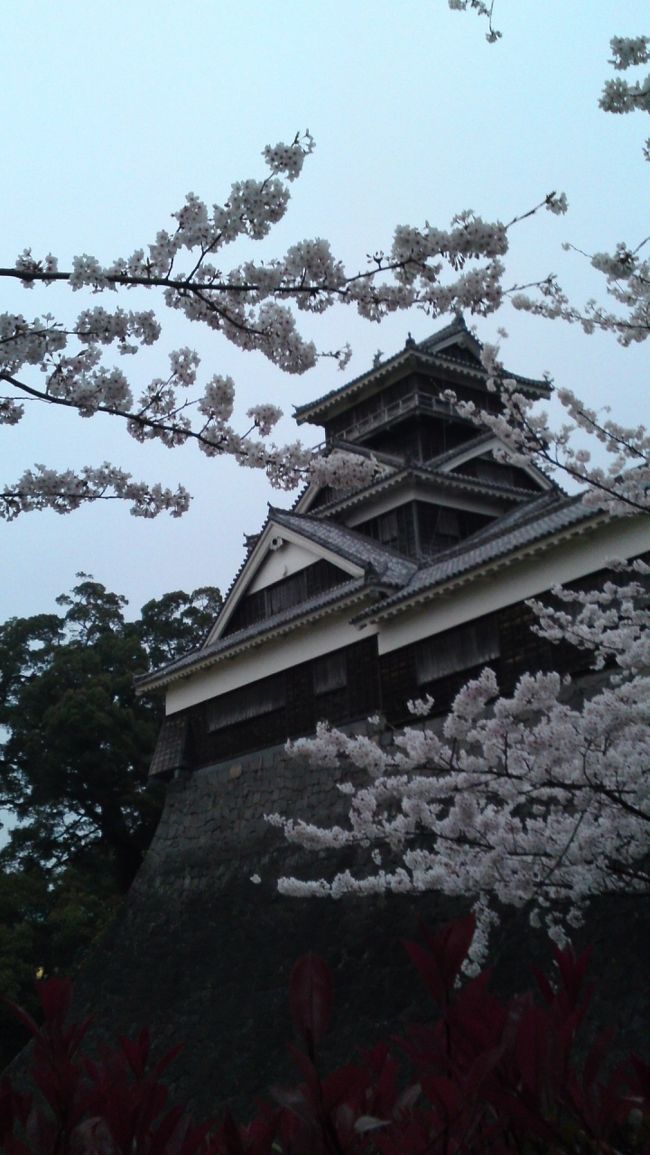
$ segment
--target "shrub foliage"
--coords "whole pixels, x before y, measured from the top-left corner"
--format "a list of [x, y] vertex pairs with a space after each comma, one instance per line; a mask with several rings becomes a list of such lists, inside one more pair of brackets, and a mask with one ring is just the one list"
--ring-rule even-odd
[[584, 978], [589, 956], [555, 948], [553, 981], [535, 971], [536, 990], [501, 1001], [489, 992], [489, 970], [461, 984], [460, 974], [474, 931], [472, 915], [431, 932], [422, 927], [423, 941], [404, 944], [437, 1009], [430, 1022], [412, 1026], [404, 1036], [380, 1043], [330, 1074], [320, 1072], [317, 1051], [331, 1018], [333, 981], [325, 961], [311, 954], [297, 961], [290, 980], [290, 1005], [296, 1040], [291, 1049], [299, 1078], [293, 1087], [274, 1087], [250, 1124], [239, 1126], [228, 1112], [221, 1120], [197, 1125], [183, 1107], [173, 1105], [162, 1077], [180, 1048], [153, 1059], [146, 1029], [134, 1038], [121, 1038], [97, 1058], [89, 1057], [86, 1039], [91, 1019], [70, 1020], [71, 983], [54, 978], [38, 984], [44, 1023], [13, 1007], [33, 1036], [30, 1074], [33, 1091], [18, 1090], [7, 1076], [0, 1085], [0, 1148], [5, 1155], [478, 1155], [595, 1153], [609, 1155], [650, 1151], [650, 1066], [633, 1056], [614, 1067], [611, 1062], [612, 1032], [604, 1031], [593, 1042], [581, 1063], [576, 1059], [576, 1039], [591, 997]]

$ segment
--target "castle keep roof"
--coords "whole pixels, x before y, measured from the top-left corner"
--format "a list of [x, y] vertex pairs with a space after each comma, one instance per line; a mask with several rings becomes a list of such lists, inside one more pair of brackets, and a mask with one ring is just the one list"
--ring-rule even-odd
[[[345, 452], [360, 456], [370, 468], [366, 478], [341, 489], [313, 479], [288, 511], [271, 506], [261, 532], [248, 539], [246, 557], [228, 592], [211, 633], [201, 648], [136, 681], [141, 692], [167, 686], [169, 716], [226, 698], [210, 749], [236, 747], [251, 736], [236, 728], [256, 713], [245, 693], [260, 686], [259, 715], [277, 714], [282, 698], [291, 733], [297, 733], [297, 695], [322, 695], [299, 715], [305, 719], [334, 699], [335, 689], [360, 677], [381, 688], [387, 656], [529, 598], [562, 582], [576, 580], [603, 568], [613, 555], [634, 556], [650, 547], [648, 528], [638, 529], [639, 518], [618, 520], [562, 490], [536, 466], [509, 460], [507, 449], [492, 432], [459, 415], [446, 393], [450, 388], [496, 411], [498, 396], [488, 391], [480, 344], [460, 317], [418, 345], [409, 337], [403, 350], [341, 387], [296, 410], [296, 420], [323, 423], [328, 439], [322, 454]], [[302, 671], [290, 708], [281, 689], [263, 689], [295, 667]], [[355, 653], [344, 675], [341, 664], [318, 674], [309, 665], [348, 651]], [[547, 382], [509, 374], [531, 398], [549, 395]], [[367, 660], [357, 650], [370, 639], [375, 662], [361, 675], [353, 663]], [[384, 692], [393, 697], [403, 675], [394, 661]]]
[[335, 524], [272, 509], [266, 526], [290, 529], [308, 541], [327, 547], [363, 569], [363, 574], [250, 626], [205, 644], [201, 649], [172, 662], [152, 674], [140, 676], [136, 683], [144, 690], [168, 684], [244, 650], [274, 639], [299, 626], [304, 626], [329, 613], [348, 610], [358, 624], [391, 616], [435, 596], [437, 592], [453, 583], [486, 574], [496, 562], [502, 567], [518, 560], [533, 547], [538, 554], [553, 547], [560, 539], [586, 532], [589, 527], [609, 520], [608, 515], [585, 506], [580, 497], [566, 498], [553, 491], [536, 499], [532, 504], [517, 508], [499, 518], [493, 525], [475, 534], [461, 545], [441, 552], [434, 562], [416, 564]]
[[[295, 420], [300, 424], [306, 422], [322, 423], [324, 419], [362, 397], [378, 392], [389, 382], [413, 370], [435, 373], [450, 381], [457, 379], [471, 380], [474, 385], [484, 387], [488, 376], [480, 361], [482, 345], [469, 331], [461, 314], [448, 325], [419, 344], [408, 338], [403, 350], [355, 378], [344, 386], [333, 389], [321, 397], [294, 409]], [[521, 391], [540, 398], [551, 395], [548, 381], [524, 377], [507, 371], [507, 376], [516, 382]]]

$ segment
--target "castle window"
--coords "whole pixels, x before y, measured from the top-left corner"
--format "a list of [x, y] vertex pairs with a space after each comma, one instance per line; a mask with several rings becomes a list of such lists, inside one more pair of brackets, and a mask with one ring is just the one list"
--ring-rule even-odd
[[500, 649], [498, 629], [496, 619], [486, 618], [462, 626], [436, 637], [424, 640], [418, 644], [415, 656], [417, 685], [422, 686], [453, 674], [479, 666], [499, 657]]
[[211, 733], [241, 722], [255, 718], [282, 708], [286, 705], [286, 677], [282, 674], [237, 689], [209, 703], [207, 707], [207, 730]]
[[336, 652], [312, 662], [313, 691], [315, 695], [325, 694], [347, 687], [347, 666], [345, 652]]
[[409, 556], [415, 556], [414, 504], [410, 502], [376, 517], [355, 527], [358, 531], [378, 541], [383, 545]]
[[417, 502], [418, 528], [421, 554], [425, 557], [432, 556], [441, 551], [452, 547], [481, 528], [491, 520], [489, 516], [471, 511], [422, 502]]
[[458, 511], [450, 508], [443, 507], [438, 510], [436, 521], [436, 527], [435, 532], [438, 543], [451, 545], [458, 541], [460, 537], [459, 518]]
[[397, 512], [394, 510], [377, 519], [378, 529], [378, 537], [380, 542], [385, 545], [394, 548], [398, 548], [399, 544], [399, 532]]
[[496, 461], [483, 458], [479, 458], [476, 464], [476, 476], [479, 480], [489, 482], [494, 482], [505, 485], [515, 485], [513, 467]]
[[324, 560], [320, 560], [299, 571], [243, 597], [235, 609], [224, 631], [224, 637], [292, 607], [314, 596], [349, 580], [349, 575], [338, 567]]

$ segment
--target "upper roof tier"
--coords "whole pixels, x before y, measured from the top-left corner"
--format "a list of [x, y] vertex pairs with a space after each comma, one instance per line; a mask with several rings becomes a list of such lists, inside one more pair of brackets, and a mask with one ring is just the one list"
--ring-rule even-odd
[[[462, 315], [458, 314], [450, 324], [420, 343], [416, 343], [409, 335], [402, 351], [392, 357], [374, 364], [371, 369], [344, 385], [315, 400], [295, 408], [294, 414], [297, 422], [325, 425], [351, 408], [381, 392], [398, 380], [403, 379], [411, 373], [417, 373], [440, 382], [441, 390], [464, 385], [479, 393], [487, 391], [488, 374], [481, 361], [482, 345], [469, 330]], [[532, 397], [547, 398], [550, 394], [550, 387], [547, 381], [527, 378], [507, 371], [506, 376], [515, 381], [522, 392]]]

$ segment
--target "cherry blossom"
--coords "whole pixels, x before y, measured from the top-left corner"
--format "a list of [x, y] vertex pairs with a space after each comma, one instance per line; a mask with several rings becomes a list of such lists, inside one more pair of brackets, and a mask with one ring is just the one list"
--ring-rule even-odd
[[13, 520], [21, 513], [49, 508], [61, 513], [68, 513], [85, 504], [100, 500], [125, 500], [131, 502], [130, 512], [134, 515], [148, 518], [155, 517], [162, 509], [177, 518], [187, 511], [191, 499], [187, 491], [179, 486], [175, 492], [158, 484], [148, 486], [134, 481], [131, 475], [105, 462], [101, 467], [85, 468], [76, 473], [70, 470], [58, 471], [39, 465], [25, 471], [10, 490], [8, 486], [0, 495], [0, 516], [9, 521]]
[[321, 723], [315, 737], [288, 744], [291, 754], [320, 767], [347, 765], [368, 774], [367, 784], [341, 784], [351, 803], [347, 824], [328, 829], [276, 814], [266, 816], [290, 841], [312, 850], [369, 847], [367, 870], [345, 870], [328, 879], [280, 878], [278, 888], [286, 895], [336, 898], [345, 894], [416, 893], [430, 890], [471, 899], [482, 931], [474, 949], [473, 964], [479, 963], [502, 906], [513, 906], [524, 912], [532, 925], [543, 925], [559, 939], [565, 927], [579, 925], [586, 903], [598, 893], [647, 891], [650, 881], [646, 859], [650, 817], [647, 776], [650, 759], [650, 639], [646, 609], [648, 565], [638, 563], [595, 593], [558, 591], [561, 607], [538, 606], [538, 630], [553, 641], [569, 640], [592, 652], [594, 668], [614, 663], [615, 676], [601, 675], [602, 684], [581, 704], [575, 706], [571, 680], [554, 673], [527, 674], [520, 679], [511, 697], [501, 697], [496, 677], [489, 667], [461, 690], [445, 720], [423, 721], [433, 705], [432, 698], [409, 704], [418, 723], [396, 734], [388, 748], [365, 735], [350, 735]]
[[[524, 465], [531, 462], [553, 473], [566, 474], [576, 483], [587, 488], [583, 498], [586, 504], [617, 514], [647, 512], [650, 507], [650, 431], [643, 425], [632, 427], [624, 426], [608, 417], [609, 411], [599, 412], [586, 405], [569, 389], [556, 390], [556, 396], [566, 411], [568, 419], [559, 429], [550, 426], [548, 414], [517, 389], [516, 382], [506, 377], [499, 359], [499, 345], [486, 345], [481, 354], [489, 376], [488, 388], [499, 393], [501, 404], [497, 413], [488, 412], [475, 403], [460, 401], [450, 389], [444, 395], [460, 414], [483, 428], [490, 428], [499, 439], [510, 463]], [[577, 441], [576, 434], [586, 434], [597, 447], [596, 454]]]
[[[388, 251], [377, 250], [358, 271], [348, 272], [323, 238], [306, 239], [289, 247], [284, 256], [264, 262], [226, 260], [226, 249], [240, 238], [263, 239], [288, 211], [290, 183], [296, 180], [314, 146], [309, 132], [264, 149], [267, 177], [235, 182], [223, 204], [208, 205], [191, 192], [172, 217], [174, 228], [159, 230], [151, 243], [105, 266], [89, 253], [76, 256], [66, 271], [51, 252], [41, 258], [26, 250], [0, 274], [30, 290], [36, 283], [86, 294], [123, 293], [136, 286], [159, 294], [163, 304], [218, 332], [242, 350], [257, 350], [287, 373], [304, 373], [323, 355], [345, 368], [351, 355], [349, 346], [322, 352], [299, 328], [298, 320], [346, 304], [372, 322], [415, 306], [434, 317], [458, 309], [485, 316], [503, 303], [504, 264], [510, 229], [542, 208], [564, 212], [562, 195], [551, 193], [533, 209], [508, 223], [488, 222], [469, 210], [456, 215], [448, 228], [398, 226]], [[159, 343], [165, 335], [155, 311], [90, 304], [67, 323], [49, 313], [31, 318], [19, 313], [0, 313], [0, 378], [7, 390], [0, 397], [0, 423], [16, 426], [23, 419], [25, 400], [72, 409], [87, 419], [101, 412], [122, 421], [128, 434], [141, 442], [157, 439], [170, 448], [192, 441], [209, 456], [229, 455], [244, 466], [264, 470], [273, 486], [290, 489], [312, 472], [342, 489], [355, 486], [369, 467], [353, 455], [332, 454], [323, 462], [297, 444], [277, 445], [267, 441], [282, 411], [271, 401], [248, 409], [249, 428], [237, 424], [234, 381], [218, 374], [203, 378], [197, 353], [186, 347], [169, 353], [169, 370], [136, 392], [122, 360]], [[40, 467], [6, 487], [0, 509], [10, 516], [47, 506], [65, 513], [85, 499], [126, 496], [122, 486], [107, 488], [104, 473], [88, 467], [80, 473], [76, 490], [70, 474], [59, 475], [58, 488], [47, 483], [37, 495]], [[154, 486], [148, 490], [147, 513], [172, 508], [166, 490]]]
[[501, 38], [502, 33], [494, 28], [492, 24], [492, 17], [494, 6], [494, 0], [489, 4], [481, 0], [448, 0], [448, 5], [451, 10], [464, 11], [471, 9], [488, 20], [488, 31], [486, 34], [486, 40], [490, 43], [494, 43]]

